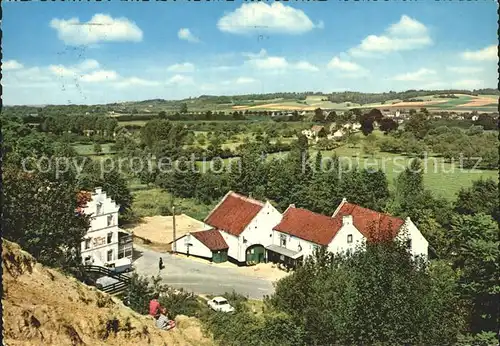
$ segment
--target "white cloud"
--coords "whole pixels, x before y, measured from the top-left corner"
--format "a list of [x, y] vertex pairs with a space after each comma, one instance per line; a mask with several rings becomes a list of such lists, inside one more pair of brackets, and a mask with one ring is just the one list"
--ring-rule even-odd
[[365, 56], [373, 55], [374, 53], [383, 54], [397, 51], [412, 50], [422, 48], [432, 44], [432, 40], [425, 25], [405, 15], [403, 15], [398, 23], [390, 25], [385, 34], [379, 36], [377, 35], [369, 35], [357, 46], [349, 50], [349, 53], [354, 56]]
[[353, 62], [342, 60], [338, 57], [334, 57], [328, 64], [327, 67], [330, 69], [334, 69], [349, 72], [354, 72], [361, 71], [363, 68], [359, 65]]
[[111, 81], [115, 80], [119, 78], [119, 76], [115, 71], [109, 70], [97, 70], [99, 71], [95, 71], [88, 74], [82, 75], [80, 79], [84, 82], [94, 83], [97, 82]]
[[3, 62], [2, 61], [2, 66], [1, 66], [3, 71], [16, 70], [22, 69], [24, 67], [22, 64], [15, 60], [7, 60]]
[[99, 62], [93, 59], [87, 59], [76, 65], [69, 66], [59, 65], [49, 65], [48, 70], [53, 74], [59, 77], [74, 77], [80, 75], [80, 77], [85, 76], [85, 71], [94, 70], [100, 67]]
[[265, 49], [261, 49], [258, 53], [242, 53], [242, 55], [248, 58], [253, 59], [258, 58], [262, 58], [267, 56], [267, 51]]
[[78, 72], [79, 71], [73, 68], [69, 68], [62, 65], [50, 65], [49, 67], [49, 71], [55, 75], [61, 77], [75, 76]]
[[172, 72], [185, 73], [194, 72], [195, 68], [194, 64], [187, 62], [184, 63], [174, 64], [168, 67], [167, 70], [167, 71]]
[[79, 69], [82, 70], [91, 70], [99, 68], [100, 66], [99, 62], [93, 59], [87, 59], [75, 66]]
[[138, 42], [142, 40], [143, 36], [142, 30], [134, 23], [123, 17], [119, 18], [113, 18], [106, 14], [96, 14], [87, 22], [82, 22], [77, 18], [72, 18], [67, 20], [55, 18], [51, 20], [50, 27], [56, 30], [59, 38], [68, 45], [83, 45], [92, 44], [100, 42], [125, 41], [131, 41]]
[[481, 67], [465, 66], [448, 66], [446, 69], [451, 72], [461, 74], [470, 74], [480, 72], [483, 70]]
[[263, 33], [299, 34], [307, 32], [317, 27], [323, 27], [322, 21], [316, 26], [307, 15], [301, 10], [275, 2], [270, 5], [263, 2], [254, 2], [256, 3], [243, 4], [236, 10], [227, 14], [218, 20], [217, 26], [221, 31], [234, 34]]
[[257, 82], [257, 80], [252, 78], [244, 77], [240, 77], [234, 82], [237, 84], [249, 84]]
[[294, 65], [295, 69], [302, 70], [306, 71], [315, 72], [319, 71], [319, 68], [310, 63], [306, 61], [300, 61]]
[[479, 80], [478, 80], [464, 79], [466, 80], [461, 80], [453, 82], [452, 81], [452, 86], [455, 88], [461, 88], [470, 90], [476, 88], [483, 87], [484, 85], [483, 81]]
[[466, 60], [473, 61], [497, 61], [498, 59], [498, 48], [496, 45], [492, 45], [485, 48], [475, 51], [466, 51], [461, 54], [462, 58]]
[[136, 77], [129, 77], [131, 78], [126, 78], [115, 83], [113, 85], [119, 88], [124, 88], [136, 86], [142, 86], [146, 87], [151, 86], [157, 86], [161, 84], [160, 82], [156, 81], [148, 80]]
[[294, 63], [287, 61], [287, 59], [283, 57], [273, 56], [269, 56], [265, 49], [261, 49], [259, 53], [242, 53], [242, 55], [249, 58], [249, 59], [245, 61], [245, 64], [259, 70], [264, 70], [276, 72], [282, 72], [287, 69], [292, 70], [299, 70], [313, 72], [319, 71], [318, 67], [304, 60]]
[[287, 61], [284, 57], [277, 57], [269, 56], [269, 57], [253, 59], [247, 61], [247, 63], [258, 69], [265, 70], [278, 70], [287, 68], [289, 65]]
[[436, 71], [430, 69], [424, 68], [422, 68], [414, 72], [411, 72], [394, 76], [392, 79], [398, 81], [421, 81], [426, 80], [430, 77], [434, 76], [436, 73]]
[[196, 36], [192, 34], [189, 28], [181, 28], [178, 32], [178, 38], [182, 40], [185, 40], [189, 42], [196, 43], [200, 42], [200, 41]]
[[389, 26], [387, 30], [388, 35], [395, 37], [419, 37], [428, 35], [428, 30], [425, 25], [421, 23], [416, 20], [411, 18], [406, 15], [402, 15], [400, 21]]
[[184, 85], [191, 84], [194, 82], [193, 81], [192, 77], [186, 76], [179, 74], [177, 74], [167, 80], [167, 85]]

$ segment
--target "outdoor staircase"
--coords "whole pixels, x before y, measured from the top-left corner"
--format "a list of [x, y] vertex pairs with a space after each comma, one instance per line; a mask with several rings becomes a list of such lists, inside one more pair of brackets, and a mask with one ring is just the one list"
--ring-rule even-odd
[[105, 267], [93, 265], [87, 265], [83, 267], [86, 273], [97, 273], [115, 279], [119, 281], [105, 286], [97, 287], [102, 291], [111, 294], [116, 294], [121, 293], [126, 290], [129, 285], [131, 281], [130, 277], [127, 276], [121, 273], [116, 273], [115, 271]]

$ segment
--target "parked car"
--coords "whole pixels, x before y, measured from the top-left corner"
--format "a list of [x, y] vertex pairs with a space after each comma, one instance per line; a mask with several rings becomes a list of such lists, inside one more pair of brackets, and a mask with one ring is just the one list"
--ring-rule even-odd
[[235, 310], [228, 302], [224, 297], [219, 296], [212, 299], [208, 301], [208, 305], [212, 310], [217, 311], [230, 313], [235, 311]]
[[132, 261], [128, 258], [122, 258], [105, 264], [105, 268], [106, 267], [110, 269], [116, 273], [121, 273], [128, 272], [133, 270]]

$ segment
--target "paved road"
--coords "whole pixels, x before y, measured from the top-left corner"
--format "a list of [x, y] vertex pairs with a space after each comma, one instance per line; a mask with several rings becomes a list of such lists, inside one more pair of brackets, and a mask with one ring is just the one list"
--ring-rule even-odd
[[234, 290], [239, 293], [254, 299], [262, 299], [264, 295], [268, 295], [274, 292], [272, 281], [264, 279], [247, 276], [240, 273], [236, 269], [213, 266], [208, 262], [203, 262], [159, 252], [142, 247], [134, 244], [134, 253], [142, 255], [134, 261], [134, 266], [138, 275], [155, 276], [159, 273], [158, 266], [159, 258], [162, 257], [164, 265], [164, 269], [160, 273], [164, 283], [176, 288], [183, 288], [198, 294], [206, 294], [219, 295]]

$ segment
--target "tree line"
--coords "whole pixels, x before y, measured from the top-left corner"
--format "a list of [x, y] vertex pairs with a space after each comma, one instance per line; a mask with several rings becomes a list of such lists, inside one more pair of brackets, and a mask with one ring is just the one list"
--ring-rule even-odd
[[[156, 176], [154, 181], [178, 196], [198, 198], [207, 201], [216, 201], [230, 189], [261, 200], [268, 199], [282, 211], [291, 203], [329, 216], [343, 197], [354, 203], [401, 217], [410, 216], [429, 242], [431, 262], [427, 264], [412, 260], [402, 244], [392, 243], [368, 244], [363, 250], [348, 256], [334, 256], [321, 251], [289, 276], [278, 283], [274, 294], [267, 299], [262, 314], [256, 315], [240, 303], [235, 316], [209, 314], [200, 316], [217, 341], [227, 345], [276, 345], [373, 344], [440, 344], [491, 345], [498, 327], [497, 296], [500, 288], [497, 281], [499, 248], [497, 223], [499, 219], [497, 199], [498, 187], [494, 180], [478, 180], [470, 187], [461, 189], [455, 200], [451, 202], [434, 196], [424, 185], [421, 164], [416, 158], [396, 179], [394, 192], [389, 192], [384, 172], [357, 168], [346, 171], [340, 158], [324, 157], [321, 152], [309, 158], [307, 138], [300, 136], [288, 154], [281, 158], [263, 159], [261, 143], [251, 143], [242, 148], [241, 160], [230, 165], [239, 165], [238, 169], [224, 169], [199, 175], [194, 171], [166, 173]], [[23, 171], [17, 159], [26, 155], [36, 158], [42, 155], [72, 155], [65, 143], [52, 143], [48, 134], [31, 129], [20, 122], [3, 122], [4, 144], [3, 237], [21, 245], [43, 263], [68, 269], [79, 264], [78, 250], [90, 220], [74, 211], [78, 206], [77, 192], [82, 188], [91, 189], [100, 184], [123, 208], [122, 213], [126, 213], [133, 201], [122, 173], [114, 171], [102, 176], [96, 163], [88, 163], [80, 177], [70, 170], [57, 180], [54, 171], [28, 173]], [[158, 120], [140, 134], [139, 147], [171, 153], [182, 145], [188, 131], [178, 124]], [[191, 295], [183, 295], [184, 299], [167, 301], [166, 306], [190, 314], [198, 314]], [[137, 289], [131, 293], [133, 303], [138, 310], [142, 303], [137, 300], [141, 291]], [[430, 133], [417, 126], [412, 130], [423, 139]], [[450, 135], [441, 129], [435, 135]], [[181, 160], [180, 165], [192, 164]]]

